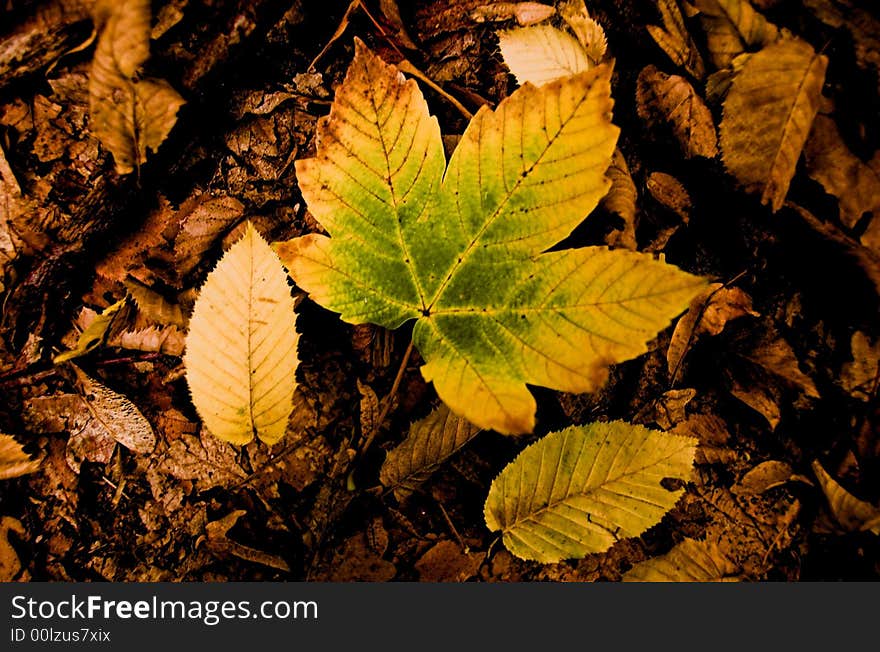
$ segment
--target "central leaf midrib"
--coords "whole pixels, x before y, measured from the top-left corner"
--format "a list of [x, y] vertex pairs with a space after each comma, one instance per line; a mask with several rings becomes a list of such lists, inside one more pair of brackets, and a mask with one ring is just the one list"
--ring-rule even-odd
[[[424, 291], [414, 269], [410, 252], [403, 236], [403, 232], [392, 172], [389, 151], [385, 139], [385, 134], [382, 127], [374, 88], [371, 84], [369, 96], [375, 118], [375, 124], [386, 168], [386, 177], [388, 182], [395, 219], [395, 229], [397, 241], [404, 255], [404, 264], [409, 272], [415, 288], [423, 311], [425, 310], [425, 300]], [[364, 73], [368, 79], [370, 74], [366, 63], [363, 63]]]
[[[561, 123], [559, 128], [525, 174], [520, 174], [514, 184], [505, 194], [501, 201], [468, 245], [464, 252], [454, 260], [443, 281], [438, 288], [425, 310], [430, 313], [443, 294], [446, 288], [458, 269], [462, 267], [471, 254], [476, 248], [477, 243], [484, 234], [494, 223], [511, 198], [524, 182], [541, 162], [544, 157], [560, 136], [567, 126], [587, 100], [593, 85], [586, 88], [584, 93], [568, 117]], [[478, 142], [477, 155], [480, 155], [480, 146]], [[490, 116], [497, 119], [497, 113]], [[438, 192], [443, 192], [442, 185]]]

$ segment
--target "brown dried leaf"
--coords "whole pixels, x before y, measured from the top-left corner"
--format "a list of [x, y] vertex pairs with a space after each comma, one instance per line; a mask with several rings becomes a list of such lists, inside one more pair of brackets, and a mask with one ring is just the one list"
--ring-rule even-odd
[[420, 581], [429, 582], [464, 582], [476, 574], [485, 556], [483, 553], [463, 551], [460, 545], [450, 540], [441, 540], [429, 549], [414, 565], [419, 574]]
[[554, 7], [537, 2], [494, 2], [474, 9], [470, 12], [470, 17], [475, 23], [492, 22], [497, 22], [515, 19], [519, 25], [526, 26], [541, 22], [556, 14]]
[[605, 209], [618, 215], [623, 219], [624, 223], [623, 229], [614, 231], [607, 236], [606, 242], [609, 246], [628, 249], [633, 251], [637, 250], [636, 233], [636, 213], [637, 191], [624, 156], [619, 149], [615, 149], [612, 159], [611, 164], [605, 174], [611, 181], [611, 187], [601, 202]]
[[774, 487], [779, 486], [789, 481], [793, 474], [792, 468], [785, 462], [774, 460], [769, 460], [759, 464], [751, 469], [731, 488], [731, 492], [736, 495], [758, 495]]
[[607, 39], [603, 27], [589, 15], [584, 0], [562, 0], [557, 7], [557, 11], [581, 44], [592, 63], [597, 64], [603, 60], [607, 51]]
[[236, 484], [248, 476], [239, 464], [236, 450], [230, 445], [212, 436], [203, 427], [199, 437], [183, 434], [169, 445], [167, 451], [159, 458], [158, 465], [159, 470], [179, 480], [190, 480], [196, 483], [198, 491], [205, 491], [214, 487], [226, 487]]
[[380, 481], [385, 487], [392, 488], [398, 500], [404, 500], [436, 470], [442, 462], [450, 457], [481, 431], [465, 420], [452, 414], [444, 404], [430, 413], [427, 417], [412, 424], [409, 434], [406, 440], [388, 453], [380, 471]]
[[98, 39], [89, 81], [91, 128], [113, 155], [118, 174], [128, 174], [146, 161], [148, 150], [157, 150], [175, 124], [178, 109], [184, 104], [184, 100], [166, 81], [158, 79], [137, 79], [138, 71], [149, 56], [150, 18], [150, 0], [121, 0], [115, 3], [101, 3], [110, 12]]
[[869, 531], [880, 536], [880, 509], [869, 503], [857, 498], [847, 491], [827, 473], [817, 459], [812, 462], [812, 468], [827, 499], [830, 510], [835, 519], [846, 532]]
[[719, 446], [726, 444], [730, 437], [726, 424], [720, 417], [712, 414], [694, 414], [684, 421], [678, 424], [671, 432], [676, 435], [697, 438], [701, 445]]
[[[827, 57], [816, 53], [808, 43], [800, 40], [784, 40], [769, 46], [750, 56], [734, 79], [723, 104], [723, 116], [720, 126], [720, 140], [724, 164], [746, 190], [760, 194], [761, 201], [775, 212], [782, 206], [803, 147], [818, 109], [828, 61]], [[760, 115], [760, 123], [754, 119]]]
[[675, 64], [684, 68], [693, 76], [698, 79], [702, 79], [705, 74], [705, 65], [697, 47], [685, 25], [684, 18], [678, 5], [675, 0], [657, 0], [658, 9], [661, 15], [663, 26], [648, 25], [647, 30], [653, 39]]
[[247, 511], [244, 510], [235, 510], [219, 520], [208, 522], [205, 527], [206, 546], [211, 552], [221, 555], [231, 555], [250, 562], [257, 563], [286, 572], [290, 571], [288, 564], [280, 557], [240, 544], [228, 538], [227, 533]]
[[833, 119], [820, 114], [815, 120], [804, 150], [808, 174], [823, 186], [826, 192], [838, 198], [841, 221], [849, 228], [853, 228], [865, 212], [872, 212], [875, 220], [880, 214], [880, 153], [876, 153], [871, 161], [866, 164], [851, 152], [844, 142]]
[[713, 119], [711, 113], [701, 98], [687, 80], [679, 76], [666, 74], [650, 64], [640, 72], [637, 83], [638, 115], [650, 125], [661, 123], [670, 128], [685, 157], [701, 156], [712, 159], [717, 153], [717, 138]]
[[863, 401], [869, 401], [875, 395], [880, 384], [880, 341], [872, 345], [865, 333], [858, 331], [851, 337], [851, 349], [853, 361], [844, 364], [838, 382], [850, 395]]
[[369, 386], [361, 382], [357, 378], [357, 387], [361, 395], [360, 406], [360, 420], [361, 436], [365, 439], [371, 438], [376, 431], [381, 426], [378, 422], [379, 412], [379, 400], [374, 390]]
[[361, 532], [346, 540], [335, 552], [326, 572], [326, 579], [337, 582], [344, 581], [355, 581], [386, 582], [394, 578], [397, 572], [396, 566], [373, 552], [365, 533]]
[[647, 189], [653, 199], [666, 208], [678, 215], [686, 225], [689, 221], [693, 203], [687, 190], [674, 176], [661, 172], [652, 172], [646, 182]]
[[151, 453], [156, 445], [156, 437], [150, 424], [138, 408], [126, 397], [113, 391], [87, 375], [74, 365], [74, 370], [85, 399], [85, 404], [95, 421], [109, 433], [113, 439], [135, 453], [145, 455]]
[[171, 325], [185, 329], [188, 323], [188, 315], [184, 314], [183, 310], [179, 304], [171, 301], [133, 277], [129, 277], [122, 282], [137, 306], [140, 313], [151, 322], [162, 325]]
[[707, 46], [712, 61], [717, 68], [725, 68], [739, 54], [747, 50], [759, 49], [776, 41], [780, 37], [778, 28], [753, 9], [747, 0], [695, 0], [696, 7], [700, 12], [699, 17], [706, 34]]
[[781, 335], [771, 330], [762, 334], [753, 348], [740, 354], [745, 358], [753, 362], [774, 375], [801, 389], [808, 397], [819, 398], [820, 396], [814, 382], [799, 369], [799, 362], [790, 344]]
[[40, 465], [40, 461], [32, 459], [28, 454], [24, 452], [23, 448], [12, 436], [4, 434], [0, 434], [0, 480], [8, 479], [28, 474], [37, 471]]
[[763, 416], [771, 426], [771, 430], [775, 430], [781, 419], [781, 411], [779, 405], [779, 399], [773, 388], [766, 384], [766, 376], [752, 373], [745, 379], [735, 378], [731, 379], [730, 393], [736, 398]]
[[685, 539], [670, 550], [667, 554], [647, 560], [636, 565], [622, 577], [622, 582], [693, 582], [740, 581], [736, 575], [740, 569], [734, 562], [725, 555], [717, 543], [708, 541], [698, 541], [691, 539]]
[[690, 308], [679, 320], [673, 332], [667, 352], [667, 364], [670, 375], [675, 376], [685, 355], [701, 336], [705, 334], [712, 336], [720, 334], [728, 321], [747, 315], [759, 316], [752, 308], [751, 297], [742, 290], [734, 287], [725, 287], [720, 283], [714, 283], [692, 301]]
[[655, 424], [663, 430], [669, 430], [686, 420], [686, 406], [696, 396], [697, 391], [691, 388], [668, 390], [641, 409], [633, 418], [633, 422], [639, 424]]
[[10, 532], [22, 539], [26, 538], [27, 533], [23, 525], [18, 519], [8, 516], [3, 516], [0, 520], [0, 582], [27, 581], [29, 577], [26, 570], [22, 576], [22, 565], [18, 555], [11, 543], [10, 538]]

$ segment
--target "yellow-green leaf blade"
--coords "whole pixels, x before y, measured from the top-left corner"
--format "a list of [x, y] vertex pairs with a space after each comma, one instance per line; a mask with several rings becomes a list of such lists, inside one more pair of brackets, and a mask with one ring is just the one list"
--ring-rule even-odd
[[497, 277], [507, 286], [491, 293], [483, 305], [442, 308], [432, 317], [418, 321], [413, 338], [426, 363], [422, 371], [448, 406], [480, 427], [506, 433], [530, 432], [533, 428], [535, 404], [526, 383], [572, 392], [594, 391], [606, 379], [608, 365], [632, 358], [647, 351], [647, 343], [671, 321], [705, 285], [705, 281], [639, 253], [595, 247], [547, 253], [530, 265], [500, 274], [489, 265], [480, 272], [489, 287]]
[[[410, 260], [405, 230], [424, 214], [442, 176], [445, 163], [437, 118], [432, 117], [414, 81], [406, 81], [397, 70], [369, 52], [360, 41], [356, 41], [356, 54], [336, 97], [330, 115], [319, 123], [317, 157], [296, 162], [299, 187], [311, 210], [332, 238], [313, 237], [300, 242], [295, 256], [280, 250], [299, 284], [323, 305], [342, 314], [349, 321], [370, 321], [394, 328], [408, 318], [416, 316], [425, 302]], [[382, 295], [350, 303], [346, 298], [366, 286]]]
[[[769, 46], [750, 56], [734, 79], [724, 103], [723, 116], [720, 126], [720, 142], [725, 166], [749, 192], [760, 193], [762, 203], [769, 204], [774, 212], [781, 207], [818, 108], [828, 60], [824, 55], [817, 54], [809, 44], [798, 40], [785, 40]], [[754, 120], [759, 114], [761, 121]]]
[[184, 359], [187, 380], [194, 404], [207, 429], [215, 436], [235, 444], [244, 444], [256, 437], [271, 445], [283, 437], [293, 405], [298, 339], [295, 324], [294, 304], [285, 272], [277, 256], [249, 223], [245, 235], [229, 249], [208, 277], [200, 292], [191, 317]]
[[524, 450], [492, 483], [484, 510], [487, 527], [492, 531], [501, 530], [506, 548], [519, 557], [549, 563], [605, 551], [619, 538], [639, 535], [658, 522], [679, 498], [684, 490], [668, 491], [660, 485], [665, 477], [689, 479], [697, 441], [691, 438], [669, 435], [621, 422], [609, 422], [569, 428], [550, 434]]

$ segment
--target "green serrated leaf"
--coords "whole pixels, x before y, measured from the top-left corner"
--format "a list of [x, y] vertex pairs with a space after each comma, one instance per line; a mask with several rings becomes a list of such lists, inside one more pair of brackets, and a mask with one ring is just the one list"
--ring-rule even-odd
[[520, 558], [549, 563], [606, 551], [620, 538], [639, 535], [658, 522], [680, 497], [684, 490], [669, 491], [660, 484], [664, 478], [689, 478], [698, 440], [688, 437], [669, 435], [640, 426], [615, 421], [568, 428], [548, 435], [524, 450], [492, 483], [484, 510], [486, 525], [492, 531], [501, 530], [505, 547]]
[[569, 234], [609, 189], [606, 174], [619, 130], [611, 124], [610, 67], [606, 65], [537, 88], [527, 83], [492, 111], [485, 107], [473, 118], [445, 170], [439, 129], [414, 81], [407, 81], [358, 42], [357, 52], [328, 117], [319, 124], [317, 157], [297, 162], [298, 184], [311, 210], [330, 235], [313, 234], [275, 245], [295, 281], [316, 301], [351, 323], [371, 322], [391, 329], [416, 318], [413, 340], [425, 363], [422, 372], [451, 410], [481, 428], [507, 433], [531, 432], [536, 405], [526, 383], [574, 392], [594, 391], [605, 378], [608, 364], [644, 353], [647, 342], [675, 316], [704, 285], [704, 281], [645, 255], [596, 247], [546, 252]]

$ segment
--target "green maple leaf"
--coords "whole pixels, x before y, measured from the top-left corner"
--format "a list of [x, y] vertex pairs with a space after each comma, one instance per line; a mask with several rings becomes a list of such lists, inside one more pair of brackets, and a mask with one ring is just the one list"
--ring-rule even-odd
[[318, 124], [317, 157], [296, 162], [299, 185], [310, 210], [330, 235], [312, 234], [275, 245], [292, 278], [311, 298], [351, 323], [369, 322], [393, 329], [415, 318], [414, 343], [425, 361], [422, 372], [451, 410], [480, 427], [510, 434], [533, 431], [536, 405], [526, 383], [572, 392], [593, 391], [604, 381], [609, 364], [638, 356], [654, 336], [705, 286], [703, 280], [641, 254], [596, 247], [547, 252], [573, 230], [609, 189], [605, 175], [620, 130], [611, 124], [610, 66], [602, 66], [537, 88], [527, 83], [493, 110], [483, 107], [472, 120], [446, 167], [439, 128], [414, 81], [408, 80], [357, 42], [356, 54], [327, 117]]

